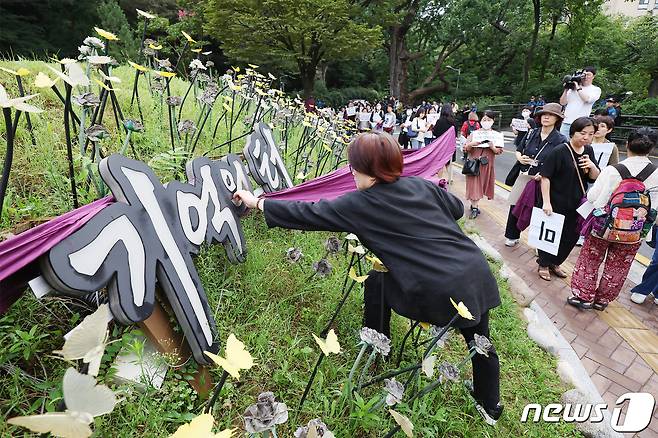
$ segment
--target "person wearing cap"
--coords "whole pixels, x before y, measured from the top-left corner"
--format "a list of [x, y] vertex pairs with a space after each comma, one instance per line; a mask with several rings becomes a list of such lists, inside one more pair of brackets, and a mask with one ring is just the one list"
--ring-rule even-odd
[[606, 100], [606, 115], [610, 117], [614, 120], [618, 117], [618, 110], [615, 105], [616, 104], [616, 100], [615, 99], [611, 97]]
[[[517, 161], [506, 179], [506, 183], [512, 185], [516, 184], [519, 174], [523, 173], [537, 180], [541, 179], [541, 168], [545, 159], [555, 147], [568, 142], [568, 138], [559, 132], [560, 126], [564, 117], [561, 105], [557, 103], [547, 103], [535, 116], [535, 120], [539, 126], [528, 131], [523, 139], [517, 144], [516, 155]], [[515, 205], [510, 205], [505, 234], [505, 246], [512, 247], [518, 244], [520, 236], [520, 231], [517, 226], [517, 218], [511, 213]], [[522, 178], [519, 183], [527, 184], [527, 178]]]
[[590, 116], [593, 104], [601, 97], [601, 89], [593, 84], [596, 73], [596, 68], [590, 66], [584, 68], [585, 76], [580, 83], [576, 82], [571, 82], [573, 89], [565, 88], [560, 98], [559, 103], [564, 106], [564, 118], [561, 126], [560, 131], [564, 136], [570, 136], [570, 127], [574, 120], [580, 117], [586, 117]]

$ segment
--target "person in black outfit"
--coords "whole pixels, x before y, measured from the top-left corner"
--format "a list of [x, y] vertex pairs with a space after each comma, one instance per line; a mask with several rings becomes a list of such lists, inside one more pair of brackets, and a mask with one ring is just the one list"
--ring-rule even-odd
[[[399, 146], [391, 135], [372, 132], [358, 135], [348, 147], [348, 158], [358, 190], [347, 193], [331, 201], [305, 202], [258, 199], [250, 192], [242, 190], [236, 192], [233, 200], [244, 202], [247, 207], [263, 210], [267, 226], [289, 229], [339, 231], [351, 232], [383, 262], [389, 272], [370, 271], [365, 284], [364, 299], [365, 303], [364, 318], [366, 326], [388, 335], [391, 310], [410, 319], [445, 327], [456, 312], [449, 300], [463, 301], [474, 317], [473, 321], [459, 318], [456, 324], [467, 342], [473, 341], [475, 333], [489, 337], [489, 310], [501, 304], [496, 281], [482, 252], [464, 233], [456, 222], [464, 213], [463, 204], [457, 197], [429, 181], [416, 177], [401, 177], [403, 162]], [[499, 397], [499, 359], [493, 348], [488, 357], [478, 354], [473, 357], [474, 393], [479, 412], [493, 425], [502, 413]]]
[[[521, 142], [517, 145], [516, 152], [517, 161], [504, 182], [512, 187], [522, 172], [539, 180], [543, 163], [546, 158], [554, 148], [561, 144], [570, 141], [559, 132], [560, 125], [564, 117], [561, 106], [557, 103], [548, 103], [537, 113], [536, 118], [541, 126], [528, 131]], [[515, 205], [511, 205], [509, 210], [505, 233], [505, 245], [509, 247], [517, 246], [520, 238], [520, 231], [517, 226], [517, 218], [511, 213]]]
[[541, 278], [547, 281], [551, 281], [550, 272], [564, 279], [568, 276], [560, 267], [578, 242], [577, 220], [579, 215], [576, 209], [580, 206], [582, 198], [585, 196], [587, 183], [594, 182], [600, 172], [591, 144], [596, 127], [594, 120], [588, 117], [579, 117], [570, 125], [570, 142], [555, 148], [544, 161], [541, 172], [542, 209], [548, 216], [554, 212], [565, 216], [558, 253], [556, 256], [540, 250], [538, 252], [538, 273]]

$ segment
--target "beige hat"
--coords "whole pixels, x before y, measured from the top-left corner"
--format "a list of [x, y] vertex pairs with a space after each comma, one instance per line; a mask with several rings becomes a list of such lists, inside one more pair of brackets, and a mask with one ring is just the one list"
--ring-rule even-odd
[[562, 106], [558, 103], [548, 103], [543, 106], [541, 110], [535, 113], [534, 116], [540, 116], [544, 114], [549, 114], [554, 115], [560, 118], [560, 119], [564, 119], [564, 115], [562, 110]]

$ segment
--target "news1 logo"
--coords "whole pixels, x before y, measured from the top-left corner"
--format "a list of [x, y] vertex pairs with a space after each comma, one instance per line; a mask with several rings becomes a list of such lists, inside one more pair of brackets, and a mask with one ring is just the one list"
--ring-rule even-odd
[[[623, 433], [632, 432], [640, 432], [647, 428], [651, 421], [655, 405], [655, 399], [653, 395], [648, 393], [627, 393], [620, 396], [615, 403], [610, 422], [612, 428], [617, 432]], [[525, 406], [521, 418], [521, 422], [527, 422], [531, 411], [535, 410], [531, 421], [537, 422], [541, 420], [551, 423], [555, 423], [560, 421], [581, 423], [586, 422], [597, 423], [604, 420], [604, 413], [608, 408], [608, 404], [564, 404], [552, 403], [543, 407], [539, 404], [529, 404]], [[627, 412], [623, 424], [621, 420], [622, 406], [628, 400]]]

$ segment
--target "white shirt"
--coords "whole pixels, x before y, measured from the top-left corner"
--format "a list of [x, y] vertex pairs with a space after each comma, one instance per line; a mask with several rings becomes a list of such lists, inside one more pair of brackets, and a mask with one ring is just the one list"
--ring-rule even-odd
[[413, 119], [411, 126], [412, 130], [418, 133], [417, 137], [414, 138], [415, 140], [420, 141], [424, 141], [425, 136], [427, 127], [427, 124], [425, 119], [421, 119], [417, 117]]
[[[587, 193], [587, 198], [594, 206], [594, 208], [603, 208], [609, 201], [610, 197], [621, 181], [621, 176], [617, 170], [612, 166], [608, 166], [603, 169], [593, 185]], [[645, 156], [633, 156], [619, 162], [619, 164], [624, 164], [628, 169], [631, 175], [637, 176], [647, 164], [651, 162], [649, 158]], [[654, 171], [644, 182], [646, 189], [656, 188], [656, 190], [650, 192], [650, 196], [652, 208], [658, 207], [658, 171]]]
[[[599, 87], [592, 85], [587, 86], [583, 86], [580, 94], [575, 90], [568, 90], [566, 95], [567, 103], [564, 112], [564, 118], [563, 122], [570, 124], [576, 119], [580, 117], [588, 117], [591, 112], [593, 104], [601, 97], [601, 90]], [[586, 96], [586, 102], [579, 95], [582, 94]]]
[[393, 113], [386, 113], [384, 117], [384, 120], [383, 127], [390, 128], [394, 126], [395, 126], [396, 120], [396, 115]]

